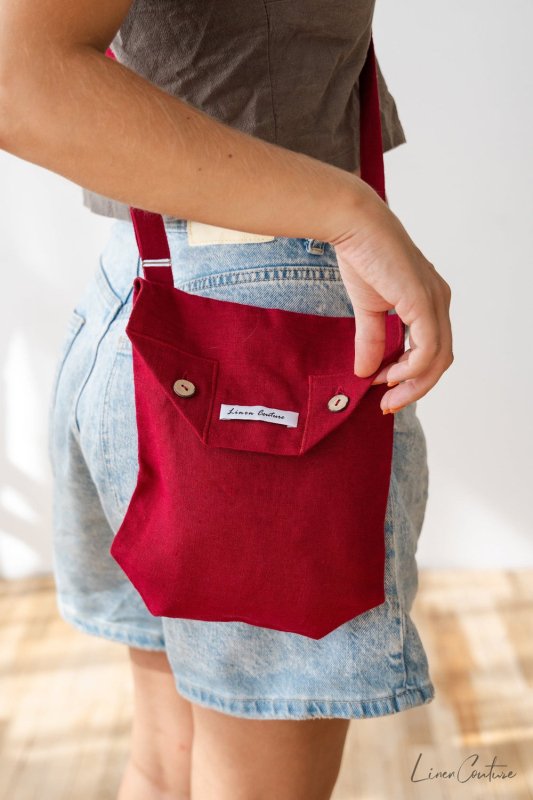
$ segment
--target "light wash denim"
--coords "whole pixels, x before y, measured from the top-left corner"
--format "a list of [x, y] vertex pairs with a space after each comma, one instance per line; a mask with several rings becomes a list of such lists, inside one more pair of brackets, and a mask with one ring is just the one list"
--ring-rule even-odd
[[[116, 220], [94, 274], [70, 315], [58, 360], [49, 409], [49, 450], [54, 481], [54, 566], [59, 610], [64, 619], [80, 630], [138, 648], [166, 651], [179, 693], [190, 700], [229, 714], [258, 719], [300, 719], [316, 717], [362, 718], [386, 715], [429, 702], [435, 697], [423, 644], [409, 613], [419, 585], [415, 555], [425, 513], [428, 491], [428, 470], [425, 438], [414, 403], [394, 415], [393, 465], [384, 531], [386, 542], [386, 600], [318, 640], [238, 622], [212, 622], [154, 617], [108, 551], [115, 533], [119, 528], [135, 486], [138, 468], [131, 346], [124, 329], [132, 306], [132, 280], [141, 273], [132, 222]], [[190, 246], [184, 219], [166, 222], [176, 287], [191, 293], [255, 305], [336, 316], [353, 316], [353, 310], [339, 273], [334, 247], [316, 240], [280, 237], [267, 242]]]

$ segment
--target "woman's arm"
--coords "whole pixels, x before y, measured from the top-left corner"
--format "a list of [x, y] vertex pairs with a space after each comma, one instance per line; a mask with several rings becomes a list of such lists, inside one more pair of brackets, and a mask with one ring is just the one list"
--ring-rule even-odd
[[131, 0], [41, 0], [4, 0], [0, 12], [0, 144], [8, 152], [58, 173], [87, 188], [123, 202], [157, 212], [260, 233], [281, 236], [308, 236], [327, 241], [341, 229], [343, 212], [351, 217], [360, 197], [369, 195], [360, 179], [340, 169], [241, 132], [170, 95], [123, 66], [106, 57], [105, 51], [128, 11]]
[[127, 13], [132, 0], [4, 0], [0, 6], [0, 147], [16, 156], [49, 169], [89, 189], [131, 205], [164, 214], [274, 236], [315, 238], [335, 244], [343, 277], [356, 317], [356, 373], [363, 377], [375, 371], [383, 358], [385, 339], [384, 311], [394, 308], [409, 327], [415, 348], [407, 353], [402, 363], [388, 367], [403, 383], [383, 395], [382, 408], [405, 406], [427, 393], [451, 363], [450, 288], [412, 242], [402, 225], [375, 192], [354, 174], [239, 131], [172, 96], [104, 54]]

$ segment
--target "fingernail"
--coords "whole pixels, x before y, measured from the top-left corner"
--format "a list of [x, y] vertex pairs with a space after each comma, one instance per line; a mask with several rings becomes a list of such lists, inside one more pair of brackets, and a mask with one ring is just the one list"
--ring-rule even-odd
[[400, 410], [403, 407], [392, 407], [382, 411], [383, 414], [394, 413]]
[[392, 387], [398, 385], [399, 381], [388, 381], [387, 384], [387, 386]]

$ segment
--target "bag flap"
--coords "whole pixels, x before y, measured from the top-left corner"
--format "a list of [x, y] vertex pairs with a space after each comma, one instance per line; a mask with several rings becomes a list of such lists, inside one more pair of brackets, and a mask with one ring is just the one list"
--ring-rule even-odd
[[[385, 363], [395, 361], [404, 350], [404, 325], [396, 314], [386, 315], [386, 351], [379, 368], [370, 376], [362, 378], [353, 374], [355, 317], [332, 317], [254, 306], [202, 297], [135, 278], [134, 308], [125, 330], [132, 343], [134, 358], [139, 358], [176, 409], [193, 428], [203, 443], [209, 446], [282, 455], [300, 455], [308, 451], [350, 418], [364, 397], [373, 393], [377, 405], [387, 385], [371, 386], [373, 378]], [[192, 383], [192, 394], [176, 393], [174, 385], [183, 380]]]

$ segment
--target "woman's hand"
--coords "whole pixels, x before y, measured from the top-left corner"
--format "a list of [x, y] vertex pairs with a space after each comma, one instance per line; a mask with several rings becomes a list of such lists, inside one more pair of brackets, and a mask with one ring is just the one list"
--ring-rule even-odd
[[383, 413], [394, 412], [424, 396], [436, 383], [453, 362], [452, 335], [449, 313], [451, 288], [411, 240], [401, 223], [384, 202], [374, 193], [374, 198], [369, 195], [364, 223], [359, 216], [353, 228], [330, 242], [335, 248], [340, 271], [354, 310], [356, 324], [354, 373], [361, 377], [369, 376], [378, 368], [384, 356], [387, 310], [394, 309], [404, 323], [409, 326], [409, 347], [395, 364], [389, 364], [378, 373], [372, 384], [386, 383], [395, 387], [383, 395], [381, 403]]

